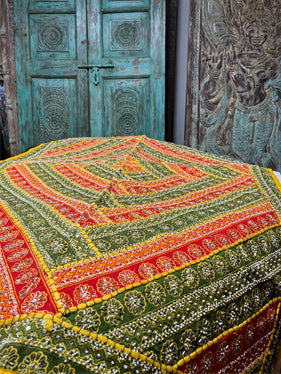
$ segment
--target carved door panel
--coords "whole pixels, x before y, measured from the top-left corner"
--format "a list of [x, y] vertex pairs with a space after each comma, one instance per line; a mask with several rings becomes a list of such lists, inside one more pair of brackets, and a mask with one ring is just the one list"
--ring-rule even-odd
[[77, 69], [77, 65], [87, 63], [86, 22], [86, 6], [84, 0], [45, 1], [29, 0], [17, 0], [15, 4], [14, 13], [16, 25], [15, 52], [16, 58], [20, 151], [24, 151], [28, 148], [48, 141], [76, 136], [85, 136], [89, 135], [88, 117], [87, 72]]
[[108, 136], [145, 134], [158, 139], [164, 139], [164, 111], [165, 1], [155, 0], [118, 1], [114, 0], [15, 0], [14, 15], [16, 26], [15, 48], [17, 76], [20, 152], [41, 143], [62, 138], [86, 136]]
[[[131, 1], [101, 0], [101, 12], [98, 11], [100, 0], [91, 0], [90, 5], [88, 22], [89, 28], [89, 61], [95, 65], [101, 66], [98, 72], [93, 72], [90, 84], [90, 96], [98, 98], [90, 102], [91, 124], [92, 133], [100, 136], [145, 134], [160, 140], [164, 139], [164, 83], [165, 41], [164, 37], [165, 31], [165, 0], [145, 0]], [[96, 46], [96, 40], [100, 40], [100, 46]], [[92, 82], [98, 77], [99, 83]], [[101, 68], [106, 67], [115, 66], [112, 68]]]

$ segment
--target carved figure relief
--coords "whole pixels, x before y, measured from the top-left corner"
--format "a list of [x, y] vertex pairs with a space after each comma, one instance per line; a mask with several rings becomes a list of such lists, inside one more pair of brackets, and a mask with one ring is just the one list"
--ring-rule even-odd
[[40, 140], [42, 143], [69, 137], [70, 110], [69, 108], [70, 106], [66, 94], [62, 88], [52, 87], [44, 88], [40, 89]]
[[[272, 168], [281, 171], [281, 0], [202, 0], [202, 17], [199, 25], [193, 25], [193, 32], [201, 30], [201, 48], [197, 54], [193, 51], [191, 59], [198, 58], [201, 63], [196, 81], [191, 88], [193, 97], [197, 86], [199, 90], [197, 118], [193, 113], [192, 120], [192, 128], [188, 142], [206, 151], [222, 155], [227, 155], [249, 163]], [[195, 12], [199, 2], [195, 0]]]

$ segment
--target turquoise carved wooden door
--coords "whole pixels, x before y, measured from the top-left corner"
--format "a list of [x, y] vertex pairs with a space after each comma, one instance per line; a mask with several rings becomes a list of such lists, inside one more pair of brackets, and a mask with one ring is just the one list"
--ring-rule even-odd
[[165, 14], [165, 0], [138, 0], [132, 1], [100, 0], [14, 0], [14, 15], [16, 27], [15, 47], [17, 76], [20, 151], [23, 151], [44, 142], [68, 137], [138, 135], [143, 134], [160, 140], [164, 139], [164, 128]]

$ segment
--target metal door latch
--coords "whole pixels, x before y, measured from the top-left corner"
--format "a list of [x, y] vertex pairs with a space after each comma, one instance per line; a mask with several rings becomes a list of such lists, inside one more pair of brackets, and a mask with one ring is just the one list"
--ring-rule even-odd
[[114, 67], [114, 65], [87, 65], [83, 64], [85, 65], [78, 65], [78, 69], [86, 69], [91, 71], [92, 74], [93, 72], [93, 83], [96, 85], [98, 85], [100, 81], [99, 74], [99, 69], [113, 69]]

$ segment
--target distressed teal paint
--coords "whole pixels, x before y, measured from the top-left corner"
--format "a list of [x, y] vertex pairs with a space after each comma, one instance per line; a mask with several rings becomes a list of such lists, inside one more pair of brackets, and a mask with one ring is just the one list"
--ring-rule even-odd
[[145, 134], [160, 140], [164, 140], [165, 64], [165, 0], [155, 0], [117, 1], [113, 0], [74, 0], [58, 1], [14, 0], [14, 16], [16, 27], [15, 45], [17, 78], [20, 148], [21, 152], [40, 143], [64, 137], [132, 135]]
[[165, 66], [165, 1], [161, 0], [121, 1], [111, 0], [95, 0], [88, 3], [89, 64], [100, 66], [114, 65], [114, 69], [99, 69], [98, 76], [99, 84], [89, 84], [90, 98], [94, 96], [95, 100], [90, 100], [90, 123], [92, 136], [102, 136], [131, 135], [145, 134], [149, 136], [160, 140], [164, 140]]
[[87, 63], [86, 22], [86, 6], [84, 0], [70, 0], [63, 2], [46, 1], [42, 2], [22, 0], [14, 1], [14, 17], [16, 26], [15, 47], [17, 78], [20, 150], [21, 152], [40, 143], [64, 137], [83, 136], [89, 135], [88, 103], [88, 80], [87, 73], [76, 66]]

